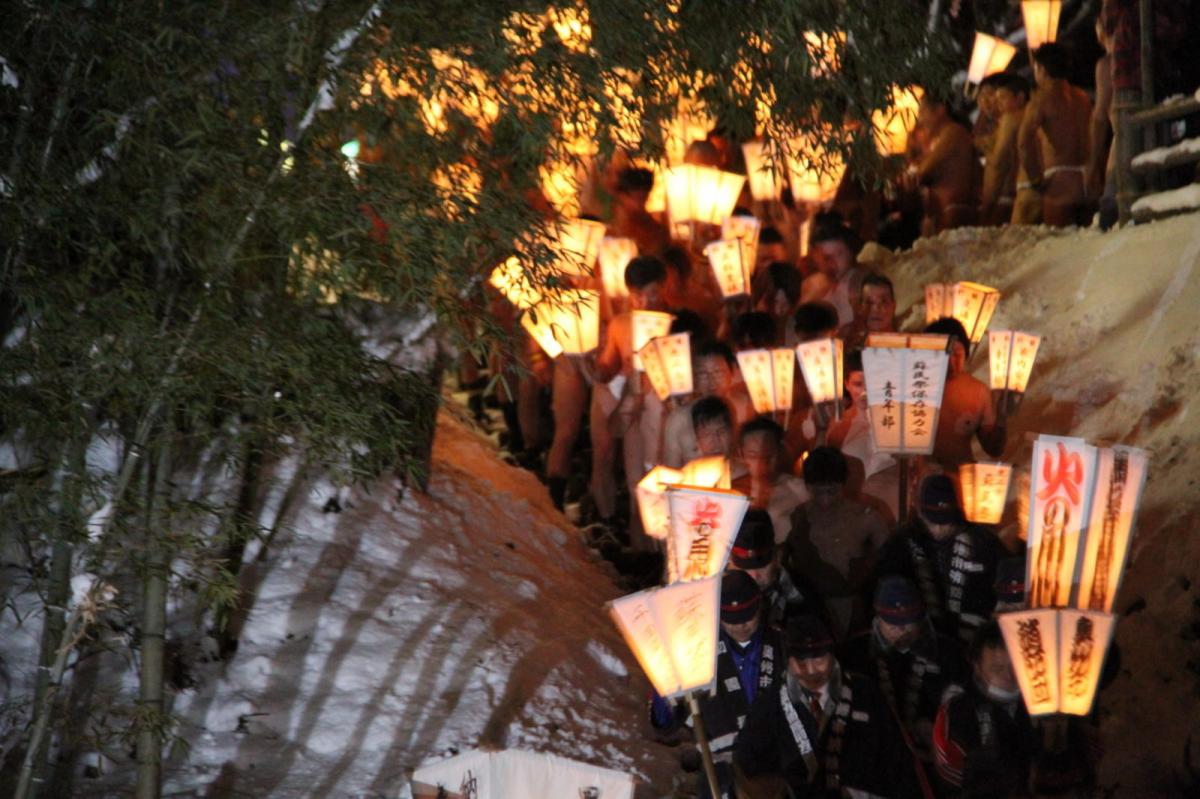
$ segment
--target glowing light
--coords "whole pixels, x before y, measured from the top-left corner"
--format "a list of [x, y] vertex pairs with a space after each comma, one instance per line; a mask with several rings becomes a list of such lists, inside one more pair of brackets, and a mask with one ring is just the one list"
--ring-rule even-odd
[[989, 75], [1004, 71], [1018, 49], [1004, 40], [981, 32], [976, 32], [972, 53], [968, 68], [967, 77], [968, 82], [978, 84]]
[[959, 466], [959, 484], [962, 508], [968, 521], [980, 524], [999, 524], [1004, 511], [1013, 467], [1002, 463], [969, 463]]
[[981, 284], [963, 281], [951, 284], [933, 283], [925, 285], [926, 317], [927, 324], [944, 317], [956, 318], [963, 326], [972, 344], [978, 343], [982, 338], [1002, 296], [998, 290]]

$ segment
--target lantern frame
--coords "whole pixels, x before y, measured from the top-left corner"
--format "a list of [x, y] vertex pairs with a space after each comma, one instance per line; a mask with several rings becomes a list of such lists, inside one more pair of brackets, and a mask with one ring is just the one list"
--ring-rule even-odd
[[519, 258], [514, 255], [495, 267], [489, 277], [489, 284], [498, 290], [517, 309], [524, 310], [534, 306], [542, 301], [543, 293], [529, 278], [522, 266]]
[[705, 245], [703, 252], [709, 263], [723, 298], [727, 299], [751, 294], [751, 284], [754, 261], [748, 257], [748, 246], [741, 238], [724, 238]]
[[[876, 451], [896, 456], [929, 455], [933, 450], [948, 366], [948, 337], [943, 335], [878, 333], [869, 335], [863, 353], [864, 377], [867, 389], [868, 409], [872, 444]], [[910, 443], [909, 434], [913, 426], [929, 428], [917, 437], [918, 444]], [[936, 388], [931, 397], [929, 388]]]
[[674, 317], [670, 313], [638, 309], [630, 312], [631, 348], [633, 353], [632, 361], [636, 370], [643, 371], [643, 365], [638, 353], [647, 344], [655, 338], [667, 335]]
[[563, 275], [586, 277], [592, 276], [601, 242], [605, 236], [606, 228], [603, 223], [592, 220], [578, 218], [563, 221], [557, 224], [557, 233], [552, 248], [556, 257], [556, 264]]
[[879, 154], [884, 157], [905, 155], [908, 150], [908, 141], [912, 131], [915, 127], [920, 105], [924, 94], [920, 87], [912, 86], [906, 87], [894, 86], [891, 91], [891, 100], [890, 109], [873, 111], [872, 122], [874, 138]]
[[1076, 602], [1077, 608], [1111, 613], [1123, 579], [1136, 527], [1136, 521], [1148, 473], [1149, 457], [1145, 450], [1123, 446], [1100, 449], [1090, 519], [1082, 551]]
[[538, 307], [526, 310], [521, 319], [521, 325], [552, 360], [564, 354], [575, 356], [583, 355], [599, 347], [599, 294], [593, 291], [581, 290], [564, 290]]
[[637, 483], [636, 494], [639, 513], [644, 530], [648, 536], [661, 540], [666, 540], [670, 529], [670, 514], [666, 494], [667, 487], [682, 484], [684, 475], [683, 471], [659, 464], [652, 469]]
[[721, 575], [725, 569], [742, 520], [749, 508], [750, 500], [746, 495], [729, 489], [701, 488], [690, 485], [673, 485], [666, 488], [670, 520], [666, 551], [668, 578], [670, 582], [698, 580]]
[[638, 353], [644, 370], [656, 394], [664, 401], [673, 396], [689, 395], [694, 391], [691, 355], [690, 333], [683, 332], [675, 334], [657, 337], [648, 342]]
[[1059, 714], [1085, 716], [1091, 712], [1106, 657], [1112, 641], [1116, 620], [1112, 614], [1071, 608], [1059, 609], [1044, 608], [1000, 613], [997, 617], [1027, 711], [1031, 717]]
[[796, 359], [794, 351], [787, 348], [764, 348], [737, 352], [737, 359], [740, 371], [756, 413], [763, 414], [786, 413], [792, 409]]
[[846, 165], [839, 152], [829, 153], [820, 145], [799, 138], [793, 145], [791, 154], [785, 159], [792, 196], [795, 202], [813, 205], [825, 205], [834, 200], [845, 173]]
[[1022, 0], [1021, 9], [1027, 44], [1030, 53], [1035, 52], [1043, 44], [1056, 42], [1062, 6], [1061, 0]]
[[743, 143], [742, 148], [747, 170], [747, 178], [752, 198], [758, 202], [776, 202], [780, 200], [784, 182], [783, 171], [780, 167], [782, 160], [771, 144], [765, 140], [756, 140]]
[[624, 279], [625, 270], [629, 263], [639, 255], [636, 241], [630, 238], [605, 236], [600, 241], [597, 252], [597, 261], [604, 293], [611, 299], [622, 300], [628, 297], [629, 291]]
[[799, 363], [804, 381], [814, 404], [835, 402], [839, 413], [844, 391], [844, 342], [838, 338], [817, 339], [799, 344], [795, 348], [796, 359]]
[[976, 345], [982, 338], [1002, 296], [998, 289], [968, 281], [961, 281], [952, 284], [930, 283], [925, 286], [926, 324], [932, 323], [940, 318], [949, 317], [956, 319], [963, 325], [972, 346]]
[[996, 525], [1000, 522], [1006, 507], [1013, 469], [1011, 465], [995, 462], [963, 463], [959, 468], [959, 487], [961, 503], [965, 518], [971, 523]]
[[681, 470], [682, 476], [678, 485], [701, 488], [713, 488], [727, 490], [731, 489], [731, 465], [729, 459], [720, 455], [713, 456], [703, 456], [687, 462]]
[[668, 169], [665, 175], [668, 217], [672, 227], [680, 223], [718, 225], [731, 214], [746, 180], [746, 176], [723, 171], [714, 167], [692, 164], [684, 164]]
[[993, 74], [1004, 71], [1016, 53], [1017, 48], [1005, 40], [982, 32], [976, 31], [967, 73], [967, 83], [978, 84], [985, 78]]

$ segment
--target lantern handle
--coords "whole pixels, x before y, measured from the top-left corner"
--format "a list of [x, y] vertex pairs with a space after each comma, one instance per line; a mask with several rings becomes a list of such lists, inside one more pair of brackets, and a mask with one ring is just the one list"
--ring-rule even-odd
[[708, 737], [703, 722], [698, 702], [695, 697], [694, 692], [688, 691], [686, 697], [693, 721], [693, 728], [697, 744], [700, 750], [705, 773], [709, 786], [712, 799], [722, 799]]

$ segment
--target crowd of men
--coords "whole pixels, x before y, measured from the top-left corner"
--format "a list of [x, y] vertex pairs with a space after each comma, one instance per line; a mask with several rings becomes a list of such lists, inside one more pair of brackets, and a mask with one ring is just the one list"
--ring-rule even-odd
[[[572, 508], [580, 525], [642, 565], [646, 585], [662, 571], [658, 543], [644, 533], [636, 502], [636, 485], [656, 464], [679, 468], [701, 457], [727, 458], [732, 487], [751, 499], [723, 578], [716, 692], [699, 702], [722, 796], [911, 797], [1077, 795], [1094, 786], [1094, 725], [1037, 726], [1026, 713], [994, 614], [1025, 602], [1022, 542], [966, 522], [955, 485], [959, 465], [1005, 451], [1007, 410], [967, 368], [972, 345], [960, 322], [944, 317], [922, 329], [948, 337], [950, 359], [933, 452], [913, 468], [910, 507], [900, 508], [900, 464], [872, 448], [861, 350], [868, 335], [899, 330], [893, 282], [857, 263], [864, 238], [884, 239], [903, 226], [907, 199], [917, 201], [920, 234], [968, 224], [1028, 223], [1075, 224], [1088, 217], [1104, 186], [1091, 101], [1066, 81], [1066, 53], [1051, 43], [1034, 53], [1035, 87], [1013, 75], [993, 76], [980, 88], [974, 131], [932, 95], [922, 101], [908, 167], [896, 184], [898, 201], [873, 200], [848, 177], [832, 209], [821, 212], [787, 203], [755, 206], [745, 197], [735, 214], [758, 212], [761, 225], [750, 296], [723, 299], [701, 247], [720, 233], [699, 225], [688, 242], [673, 241], [662, 219], [646, 210], [655, 175], [618, 161], [603, 174], [608, 235], [634, 239], [640, 252], [624, 270], [627, 298], [604, 297], [601, 345], [589, 355], [547, 358], [530, 339], [517, 370], [499, 363], [508, 448], [517, 462], [538, 472], [558, 508]], [[738, 367], [737, 352], [835, 337], [844, 340], [844, 398], [837, 413], [815, 406], [798, 372], [788, 413], [757, 416]], [[690, 333], [694, 392], [690, 397], [660, 400], [635, 365], [631, 313], [638, 310], [672, 313], [672, 332]], [[739, 148], [718, 130], [688, 149], [688, 160], [736, 171]], [[648, 715], [659, 739], [678, 742], [690, 721], [686, 708], [654, 697]], [[498, 294], [492, 300], [498, 318], [512, 322], [513, 311]]]

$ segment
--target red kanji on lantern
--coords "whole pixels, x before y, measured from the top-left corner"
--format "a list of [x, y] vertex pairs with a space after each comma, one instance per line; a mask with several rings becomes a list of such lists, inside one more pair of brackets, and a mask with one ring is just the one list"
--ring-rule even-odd
[[1038, 493], [1038, 499], [1047, 499], [1055, 495], [1060, 487], [1072, 504], [1077, 505], [1080, 501], [1080, 488], [1084, 475], [1083, 463], [1080, 454], [1075, 452], [1069, 453], [1061, 442], [1056, 444], [1058, 450], [1057, 467], [1055, 469], [1053, 452], [1044, 452], [1042, 473], [1045, 485]]

